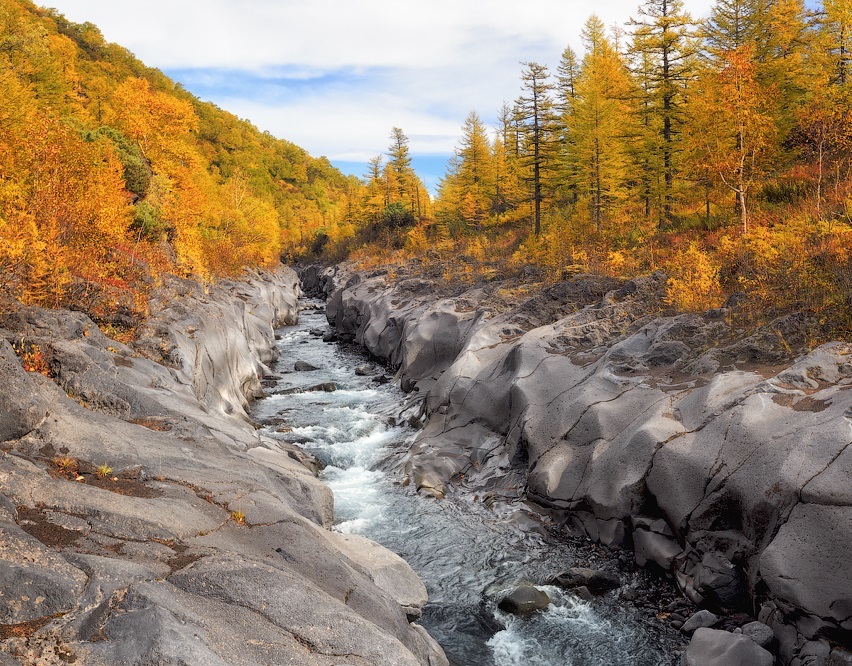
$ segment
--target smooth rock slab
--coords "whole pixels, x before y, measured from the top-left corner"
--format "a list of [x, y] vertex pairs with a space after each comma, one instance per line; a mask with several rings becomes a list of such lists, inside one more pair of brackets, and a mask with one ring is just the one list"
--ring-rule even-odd
[[852, 560], [849, 556], [849, 542], [845, 535], [852, 533], [852, 506], [826, 506], [799, 503], [793, 510], [788, 521], [780, 529], [776, 537], [760, 557], [760, 572], [773, 594], [823, 618], [833, 618], [842, 623], [852, 619]]
[[682, 659], [682, 666], [773, 666], [774, 658], [772, 654], [762, 648], [749, 638], [739, 634], [734, 634], [724, 631], [707, 628], [698, 628], [695, 633]]
[[22, 530], [13, 522], [1, 521], [0, 526], [0, 624], [16, 624], [72, 610], [86, 583], [86, 574], [67, 563], [59, 554]]
[[[242, 560], [237, 556], [216, 556], [201, 560], [173, 575], [169, 581], [186, 592], [213, 602], [222, 602], [248, 609], [290, 634], [316, 654], [337, 659], [358, 658], [367, 663], [382, 664], [417, 665], [420, 661], [397, 639], [381, 630], [378, 626], [294, 573], [280, 568], [273, 568], [258, 560]], [[416, 641], [413, 635], [405, 636], [410, 644]]]
[[377, 587], [387, 593], [399, 603], [410, 619], [421, 615], [421, 609], [428, 599], [426, 587], [417, 575], [403, 559], [391, 551], [359, 535], [329, 532], [328, 536], [335, 546], [357, 564], [363, 566]]
[[5, 441], [21, 437], [36, 428], [48, 413], [47, 402], [35, 392], [27, 374], [21, 366], [10, 344], [0, 338], [0, 374], [3, 378], [3, 390], [0, 394], [0, 441]]

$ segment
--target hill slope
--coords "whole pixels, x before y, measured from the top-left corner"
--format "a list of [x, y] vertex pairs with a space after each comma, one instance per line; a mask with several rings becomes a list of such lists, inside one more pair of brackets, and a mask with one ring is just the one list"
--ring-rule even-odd
[[54, 10], [41, 9], [27, 0], [0, 0], [0, 276], [0, 291], [33, 304], [82, 307], [103, 322], [119, 325], [128, 321], [114, 315], [119, 311], [144, 311], [147, 289], [162, 270], [206, 277], [231, 274], [247, 265], [266, 266], [277, 263], [282, 252], [298, 252], [321, 230], [333, 237], [343, 218], [351, 182], [323, 158], [315, 159], [290, 142], [279, 140], [211, 104], [202, 102], [157, 70], [145, 66], [123, 47], [107, 43], [94, 25], [71, 23]]

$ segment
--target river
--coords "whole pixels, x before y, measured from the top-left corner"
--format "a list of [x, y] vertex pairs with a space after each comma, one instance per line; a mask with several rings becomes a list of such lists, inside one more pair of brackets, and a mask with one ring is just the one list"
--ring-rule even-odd
[[[465, 495], [438, 501], [420, 496], [410, 487], [403, 486], [395, 465], [417, 433], [404, 419], [407, 398], [394, 383], [381, 385], [373, 380], [383, 369], [374, 363], [375, 372], [360, 376], [354, 370], [371, 363], [355, 346], [323, 342], [319, 333], [327, 328], [321, 301], [306, 301], [298, 325], [278, 330], [281, 356], [275, 371], [281, 377], [266, 397], [255, 404], [254, 415], [268, 436], [296, 443], [324, 462], [321, 478], [331, 487], [335, 498], [335, 530], [367, 536], [404, 557], [424, 581], [430, 597], [419, 622], [440, 642], [453, 666], [675, 666], [681, 658], [659, 640], [659, 627], [623, 601], [625, 589], [635, 583], [627, 575], [622, 589], [588, 603], [557, 587], [543, 586], [553, 602], [546, 610], [521, 617], [510, 616], [496, 608], [501, 595], [521, 581], [540, 582], [576, 563], [578, 556], [568, 541], [530, 527], [531, 520], [517, 520], [517, 510], [511, 507], [491, 509]], [[295, 361], [304, 361], [317, 370], [293, 371]]]

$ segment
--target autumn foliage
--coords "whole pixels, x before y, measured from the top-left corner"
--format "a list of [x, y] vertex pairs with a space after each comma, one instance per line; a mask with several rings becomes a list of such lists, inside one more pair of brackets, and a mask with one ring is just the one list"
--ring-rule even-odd
[[645, 0], [623, 29], [609, 31], [592, 15], [581, 32], [585, 52], [580, 57], [567, 47], [553, 75], [539, 63], [523, 63], [517, 99], [500, 108], [497, 128], [487, 129], [475, 111], [464, 121], [461, 140], [441, 182], [433, 209], [436, 216], [385, 261], [402, 260], [418, 254], [422, 266], [439, 268], [449, 281], [475, 281], [513, 272], [555, 281], [581, 271], [628, 277], [660, 269], [668, 273], [668, 304], [681, 310], [700, 311], [736, 302], [737, 325], [748, 327], [793, 314], [808, 325], [814, 340], [852, 336], [852, 8], [851, 0], [830, 0], [808, 8], [800, 1], [716, 0], [705, 21], [690, 18], [679, 0]]
[[820, 331], [815, 338], [852, 333], [852, 0], [828, 0], [806, 7], [802, 0], [715, 0], [707, 20], [693, 19], [678, 0], [644, 0], [622, 29], [609, 30], [593, 15], [582, 29], [583, 54], [566, 48], [552, 75], [545, 64], [523, 63], [516, 100], [502, 103], [494, 129], [472, 111], [464, 121], [461, 139], [433, 198], [414, 171], [406, 135], [392, 127], [387, 153], [371, 159], [363, 179], [342, 176], [325, 158], [316, 158], [193, 96], [119, 46], [106, 43], [95, 26], [75, 24], [26, 0], [0, 0], [0, 291], [29, 303], [82, 308], [109, 325], [118, 313], [144, 313], [147, 291], [164, 271], [206, 279], [299, 258], [338, 259], [348, 255], [368, 265], [413, 259], [445, 280], [473, 282], [513, 273], [554, 281], [581, 271], [627, 277], [661, 268], [668, 273], [670, 306], [695, 312], [719, 306], [735, 293], [742, 321], [751, 324], [798, 312]]
[[34, 305], [81, 307], [103, 322], [112, 321], [116, 312], [144, 313], [147, 291], [164, 271], [208, 279], [233, 274], [248, 266], [271, 266], [306, 249], [319, 231], [335, 236], [344, 219], [351, 182], [322, 159], [316, 160], [294, 145], [258, 131], [254, 126], [194, 97], [159, 72], [144, 66], [122, 47], [107, 43], [92, 24], [72, 24], [54, 11], [42, 9], [25, 0], [0, 0], [0, 291]]

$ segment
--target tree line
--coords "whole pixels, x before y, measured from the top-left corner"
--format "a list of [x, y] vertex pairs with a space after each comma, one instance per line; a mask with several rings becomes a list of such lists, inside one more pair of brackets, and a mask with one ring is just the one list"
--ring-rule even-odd
[[589, 223], [597, 233], [646, 219], [662, 231], [700, 225], [709, 230], [734, 216], [745, 233], [758, 208], [810, 198], [819, 218], [848, 215], [852, 136], [852, 89], [849, 84], [852, 43], [852, 4], [847, 0], [826, 0], [818, 10], [807, 10], [800, 0], [717, 0], [707, 20], [693, 20], [678, 0], [647, 0], [625, 27], [608, 31], [597, 16], [590, 17], [582, 30], [583, 58], [567, 47], [553, 75], [540, 63], [523, 63], [521, 96], [501, 109], [495, 138], [472, 111], [463, 125], [463, 137], [440, 188], [438, 215], [453, 223], [477, 226], [487, 219], [526, 208], [535, 233], [540, 234], [542, 213], [568, 210], [578, 223]]
[[690, 310], [719, 304], [733, 291], [745, 291], [765, 314], [800, 309], [850, 326], [852, 187], [852, 1], [828, 0], [809, 10], [801, 0], [716, 0], [706, 20], [696, 20], [685, 11], [681, 0], [645, 0], [631, 20], [610, 30], [593, 14], [582, 27], [582, 56], [566, 47], [554, 71], [537, 62], [521, 63], [520, 94], [499, 109], [497, 128], [488, 128], [474, 110], [465, 118], [461, 140], [442, 180], [434, 206], [435, 224], [448, 237], [497, 239], [522, 226], [530, 232], [513, 253], [515, 262], [544, 266], [557, 275], [567, 270], [594, 270], [624, 275], [662, 268], [668, 271], [673, 302]]

